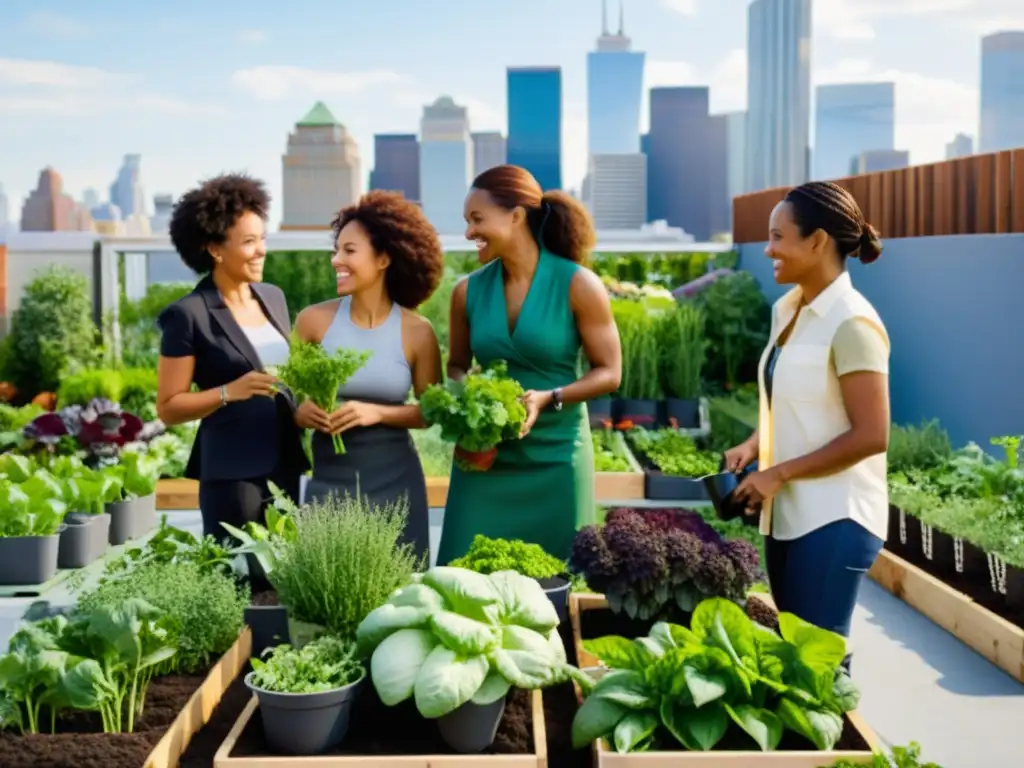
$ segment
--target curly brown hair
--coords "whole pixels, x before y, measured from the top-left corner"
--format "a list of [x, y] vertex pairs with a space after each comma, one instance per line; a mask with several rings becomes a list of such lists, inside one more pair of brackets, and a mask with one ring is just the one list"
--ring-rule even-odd
[[269, 211], [270, 199], [263, 182], [243, 174], [228, 174], [208, 179], [182, 196], [174, 207], [169, 225], [170, 239], [185, 265], [198, 274], [212, 272], [214, 261], [207, 248], [212, 244], [219, 244], [225, 241], [228, 232], [243, 214], [251, 212], [266, 220]]
[[366, 232], [374, 251], [388, 254], [391, 262], [384, 275], [385, 287], [392, 301], [407, 309], [416, 309], [431, 296], [440, 283], [444, 270], [444, 253], [439, 237], [420, 207], [397, 192], [374, 190], [363, 195], [358, 202], [339, 211], [331, 223], [335, 241], [344, 227], [351, 222], [358, 222]]
[[521, 206], [526, 210], [528, 227], [539, 245], [551, 253], [579, 264], [586, 264], [597, 239], [592, 219], [582, 204], [565, 192], [554, 190], [544, 192], [533, 175], [524, 168], [513, 165], [499, 165], [479, 174], [472, 184], [473, 188], [487, 192], [495, 204], [510, 210]]

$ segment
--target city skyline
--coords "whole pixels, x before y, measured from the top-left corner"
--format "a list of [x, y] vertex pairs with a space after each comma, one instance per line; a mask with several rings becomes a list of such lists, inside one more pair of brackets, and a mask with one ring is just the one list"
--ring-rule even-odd
[[[202, 177], [226, 170], [246, 169], [266, 180], [276, 201], [271, 223], [281, 220], [281, 141], [313, 101], [322, 99], [360, 144], [364, 190], [373, 161], [373, 133], [414, 133], [422, 108], [444, 93], [468, 107], [471, 131], [507, 131], [504, 84], [507, 66], [558, 66], [563, 78], [562, 184], [578, 189], [587, 165], [586, 62], [601, 25], [600, 1], [568, 0], [557, 8], [522, 0], [513, 9], [500, 8], [486, 24], [458, 12], [457, 4], [438, 0], [429, 10], [411, 5], [400, 26], [418, 31], [404, 34], [384, 11], [362, 6], [349, 14], [332, 39], [323, 2], [298, 2], [282, 16], [279, 5], [253, 1], [242, 15], [188, 0], [174, 6], [127, 13], [128, 2], [114, 0], [87, 15], [69, 2], [52, 2], [41, 12], [37, 4], [15, 0], [0, 8], [0, 24], [12, 30], [0, 67], [0, 146], [18, 149], [2, 167], [11, 212], [18, 210], [43, 167], [50, 164], [64, 176], [65, 188], [77, 197], [88, 187], [105, 189], [125, 153], [141, 153], [146, 192], [179, 194]], [[849, 0], [815, 0], [813, 15], [812, 86], [828, 82], [892, 80], [897, 88], [896, 145], [910, 149], [913, 163], [940, 160], [957, 132], [976, 136], [981, 35], [999, 28], [1024, 27], [1024, 14], [1006, 0], [951, 0], [853, 3]], [[746, 108], [746, 3], [742, 0], [651, 0], [647, 3], [625, 0], [625, 26], [636, 50], [647, 53], [641, 130], [647, 129], [647, 90], [654, 85], [710, 85], [713, 113]], [[187, 56], [179, 38], [217, 51], [217, 57]], [[310, 29], [336, 46], [311, 45]], [[65, 140], [70, 126], [77, 140]]]

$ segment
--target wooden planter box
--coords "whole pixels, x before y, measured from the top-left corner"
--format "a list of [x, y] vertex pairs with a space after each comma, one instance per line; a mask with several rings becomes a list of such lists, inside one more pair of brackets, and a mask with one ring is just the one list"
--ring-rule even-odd
[[162, 479], [158, 481], [156, 492], [156, 504], [158, 510], [195, 510], [199, 509], [198, 494], [198, 481], [190, 479], [180, 478], [182, 479]]
[[622, 432], [616, 432], [616, 441], [620, 454], [629, 464], [631, 469], [627, 472], [595, 472], [595, 499], [599, 501], [644, 499], [644, 471], [629, 447]]
[[[841, 759], [867, 766], [872, 764], [872, 753], [865, 751], [799, 751], [749, 752], [732, 751], [691, 752], [687, 751], [618, 753], [603, 740], [593, 743], [596, 768], [702, 768], [749, 768], [754, 765], [769, 768], [819, 768], [832, 765]], [[580, 617], [583, 611], [607, 608], [607, 602], [602, 595], [584, 594], [571, 594], [570, 599], [570, 616], [578, 663], [581, 668], [598, 666], [600, 660], [583, 649]], [[847, 719], [873, 749], [881, 749], [881, 742], [855, 712], [847, 714]]]
[[242, 631], [238, 639], [210, 671], [202, 685], [194, 693], [146, 759], [143, 768], [176, 768], [192, 738], [210, 719], [225, 692], [251, 658], [252, 639], [251, 632], [247, 626]]
[[546, 734], [542, 695], [538, 689], [531, 694], [532, 726], [535, 755], [439, 755], [419, 756], [407, 755], [385, 756], [357, 755], [286, 756], [260, 756], [232, 757], [231, 752], [251, 718], [257, 715], [258, 699], [253, 695], [214, 757], [213, 768], [295, 768], [299, 766], [306, 768], [465, 768], [493, 766], [497, 768], [547, 768]]
[[887, 550], [882, 550], [869, 572], [871, 578], [886, 590], [912, 607], [1019, 681], [1024, 682], [1024, 630], [983, 607], [969, 597]]

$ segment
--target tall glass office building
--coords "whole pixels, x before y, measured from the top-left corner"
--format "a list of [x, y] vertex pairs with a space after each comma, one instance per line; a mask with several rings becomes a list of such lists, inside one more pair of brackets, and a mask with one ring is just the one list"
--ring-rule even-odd
[[1013, 149], [1024, 146], [1024, 31], [999, 32], [983, 38], [981, 64], [981, 114], [978, 151], [982, 153]]
[[510, 67], [507, 72], [507, 104], [508, 110], [507, 163], [524, 167], [534, 175], [544, 190], [558, 189], [562, 188], [561, 157], [562, 91], [561, 71], [560, 67]]
[[815, 141], [813, 156], [814, 178], [818, 180], [829, 180], [851, 175], [851, 169], [862, 153], [893, 150], [895, 139], [895, 86], [892, 82], [853, 83], [818, 86], [816, 94], [816, 118]]
[[587, 66], [588, 153], [592, 155], [609, 154], [633, 154], [639, 152], [639, 132], [645, 56], [643, 52], [631, 51], [631, 39], [625, 34], [623, 12], [620, 3], [619, 29], [615, 35], [608, 31], [606, 2], [603, 6], [602, 33], [597, 40], [596, 50], [587, 54]]

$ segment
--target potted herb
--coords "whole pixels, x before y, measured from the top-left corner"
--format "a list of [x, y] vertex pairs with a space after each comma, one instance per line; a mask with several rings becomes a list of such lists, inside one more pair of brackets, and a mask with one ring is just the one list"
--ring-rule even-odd
[[659, 510], [643, 511], [623, 508], [609, 511], [603, 526], [586, 526], [575, 535], [568, 565], [570, 572], [584, 577], [591, 588], [606, 595], [610, 612], [618, 615], [613, 624], [616, 634], [639, 636], [645, 634], [657, 620], [681, 621], [686, 619], [703, 598], [720, 597], [740, 601], [762, 574], [757, 549], [745, 539], [726, 540], [696, 513], [684, 510]]
[[539, 545], [518, 540], [493, 539], [482, 535], [476, 535], [466, 555], [447, 564], [453, 567], [463, 568], [486, 575], [497, 572], [511, 570], [538, 581], [555, 608], [561, 622], [566, 620], [568, 613], [568, 596], [571, 583], [564, 562], [546, 552]]
[[775, 751], [787, 730], [822, 752], [832, 751], [844, 729], [844, 716], [856, 708], [861, 694], [841, 666], [847, 650], [844, 637], [814, 626], [787, 612], [779, 615], [779, 633], [754, 623], [736, 604], [724, 599], [709, 599], [696, 606], [689, 627], [666, 623], [656, 624], [647, 636], [636, 641], [613, 635], [583, 642], [584, 648], [611, 668], [588, 694], [573, 720], [573, 745], [580, 749], [599, 739], [609, 741], [617, 752], [652, 751], [709, 751], [735, 735], [746, 735], [761, 752]]
[[58, 561], [59, 568], [79, 568], [87, 566], [102, 556], [109, 546], [111, 516], [106, 513], [106, 505], [120, 499], [122, 494], [122, 481], [118, 472], [103, 468], [94, 469], [86, 466], [76, 457], [61, 457], [50, 464], [50, 470], [63, 485], [64, 495], [69, 511], [65, 519], [66, 527], [61, 534]]
[[708, 343], [705, 336], [705, 320], [703, 311], [691, 304], [681, 302], [661, 318], [661, 371], [666, 393], [665, 408], [666, 421], [672, 426], [687, 429], [700, 427], [700, 400], [702, 381], [702, 374]]
[[125, 451], [120, 458], [120, 464], [108, 470], [121, 479], [122, 491], [122, 498], [107, 504], [106, 508], [111, 517], [110, 544], [119, 545], [131, 539], [143, 537], [157, 526], [156, 503], [156, 488], [160, 474], [160, 466], [157, 460], [141, 452]]
[[632, 429], [627, 432], [628, 439], [642, 459], [644, 466], [646, 498], [658, 500], [706, 500], [708, 497], [703, 477], [720, 472], [721, 454], [700, 449], [694, 439], [672, 428], [662, 428], [657, 430]]
[[537, 581], [510, 570], [483, 575], [466, 569], [441, 566], [416, 577], [368, 615], [356, 630], [361, 653], [371, 656], [370, 673], [375, 690], [384, 706], [394, 706], [412, 698], [422, 718], [437, 719], [441, 738], [458, 753], [476, 753], [490, 746], [504, 711], [506, 695], [512, 686], [529, 690], [544, 688], [574, 679], [586, 689], [592, 684], [588, 677], [567, 663], [564, 648], [557, 630], [558, 616]]
[[0, 478], [0, 585], [33, 585], [44, 584], [56, 575], [60, 535], [67, 510], [61, 485], [49, 472], [39, 469], [21, 483], [4, 476]]
[[271, 749], [284, 755], [309, 755], [322, 754], [343, 741], [348, 730], [352, 708], [366, 677], [366, 670], [358, 660], [355, 643], [328, 634], [299, 649], [284, 645], [271, 649], [264, 659], [251, 659], [253, 670], [245, 678], [245, 684], [258, 697], [262, 723], [267, 741]]
[[432, 385], [421, 395], [420, 404], [424, 418], [428, 423], [440, 425], [443, 438], [455, 443], [454, 462], [462, 471], [486, 471], [493, 466], [500, 443], [519, 438], [526, 419], [526, 409], [522, 402], [524, 391], [519, 383], [507, 376], [507, 364], [503, 361], [495, 361], [483, 371], [470, 373], [460, 381], [450, 380], [443, 384]]
[[[303, 341], [293, 335], [289, 357], [285, 365], [277, 367], [275, 372], [281, 382], [289, 388], [297, 399], [307, 398], [324, 411], [331, 412], [337, 407], [339, 390], [369, 359], [371, 352], [339, 349], [332, 353], [327, 352], [321, 344]], [[345, 454], [345, 448], [341, 434], [332, 436], [336, 454]]]
[[663, 396], [659, 371], [661, 357], [656, 321], [641, 302], [618, 300], [613, 305], [615, 320], [619, 331], [622, 354], [622, 375], [618, 395], [619, 400], [617, 418], [620, 422], [643, 426], [655, 426], [659, 420], [660, 403]]

